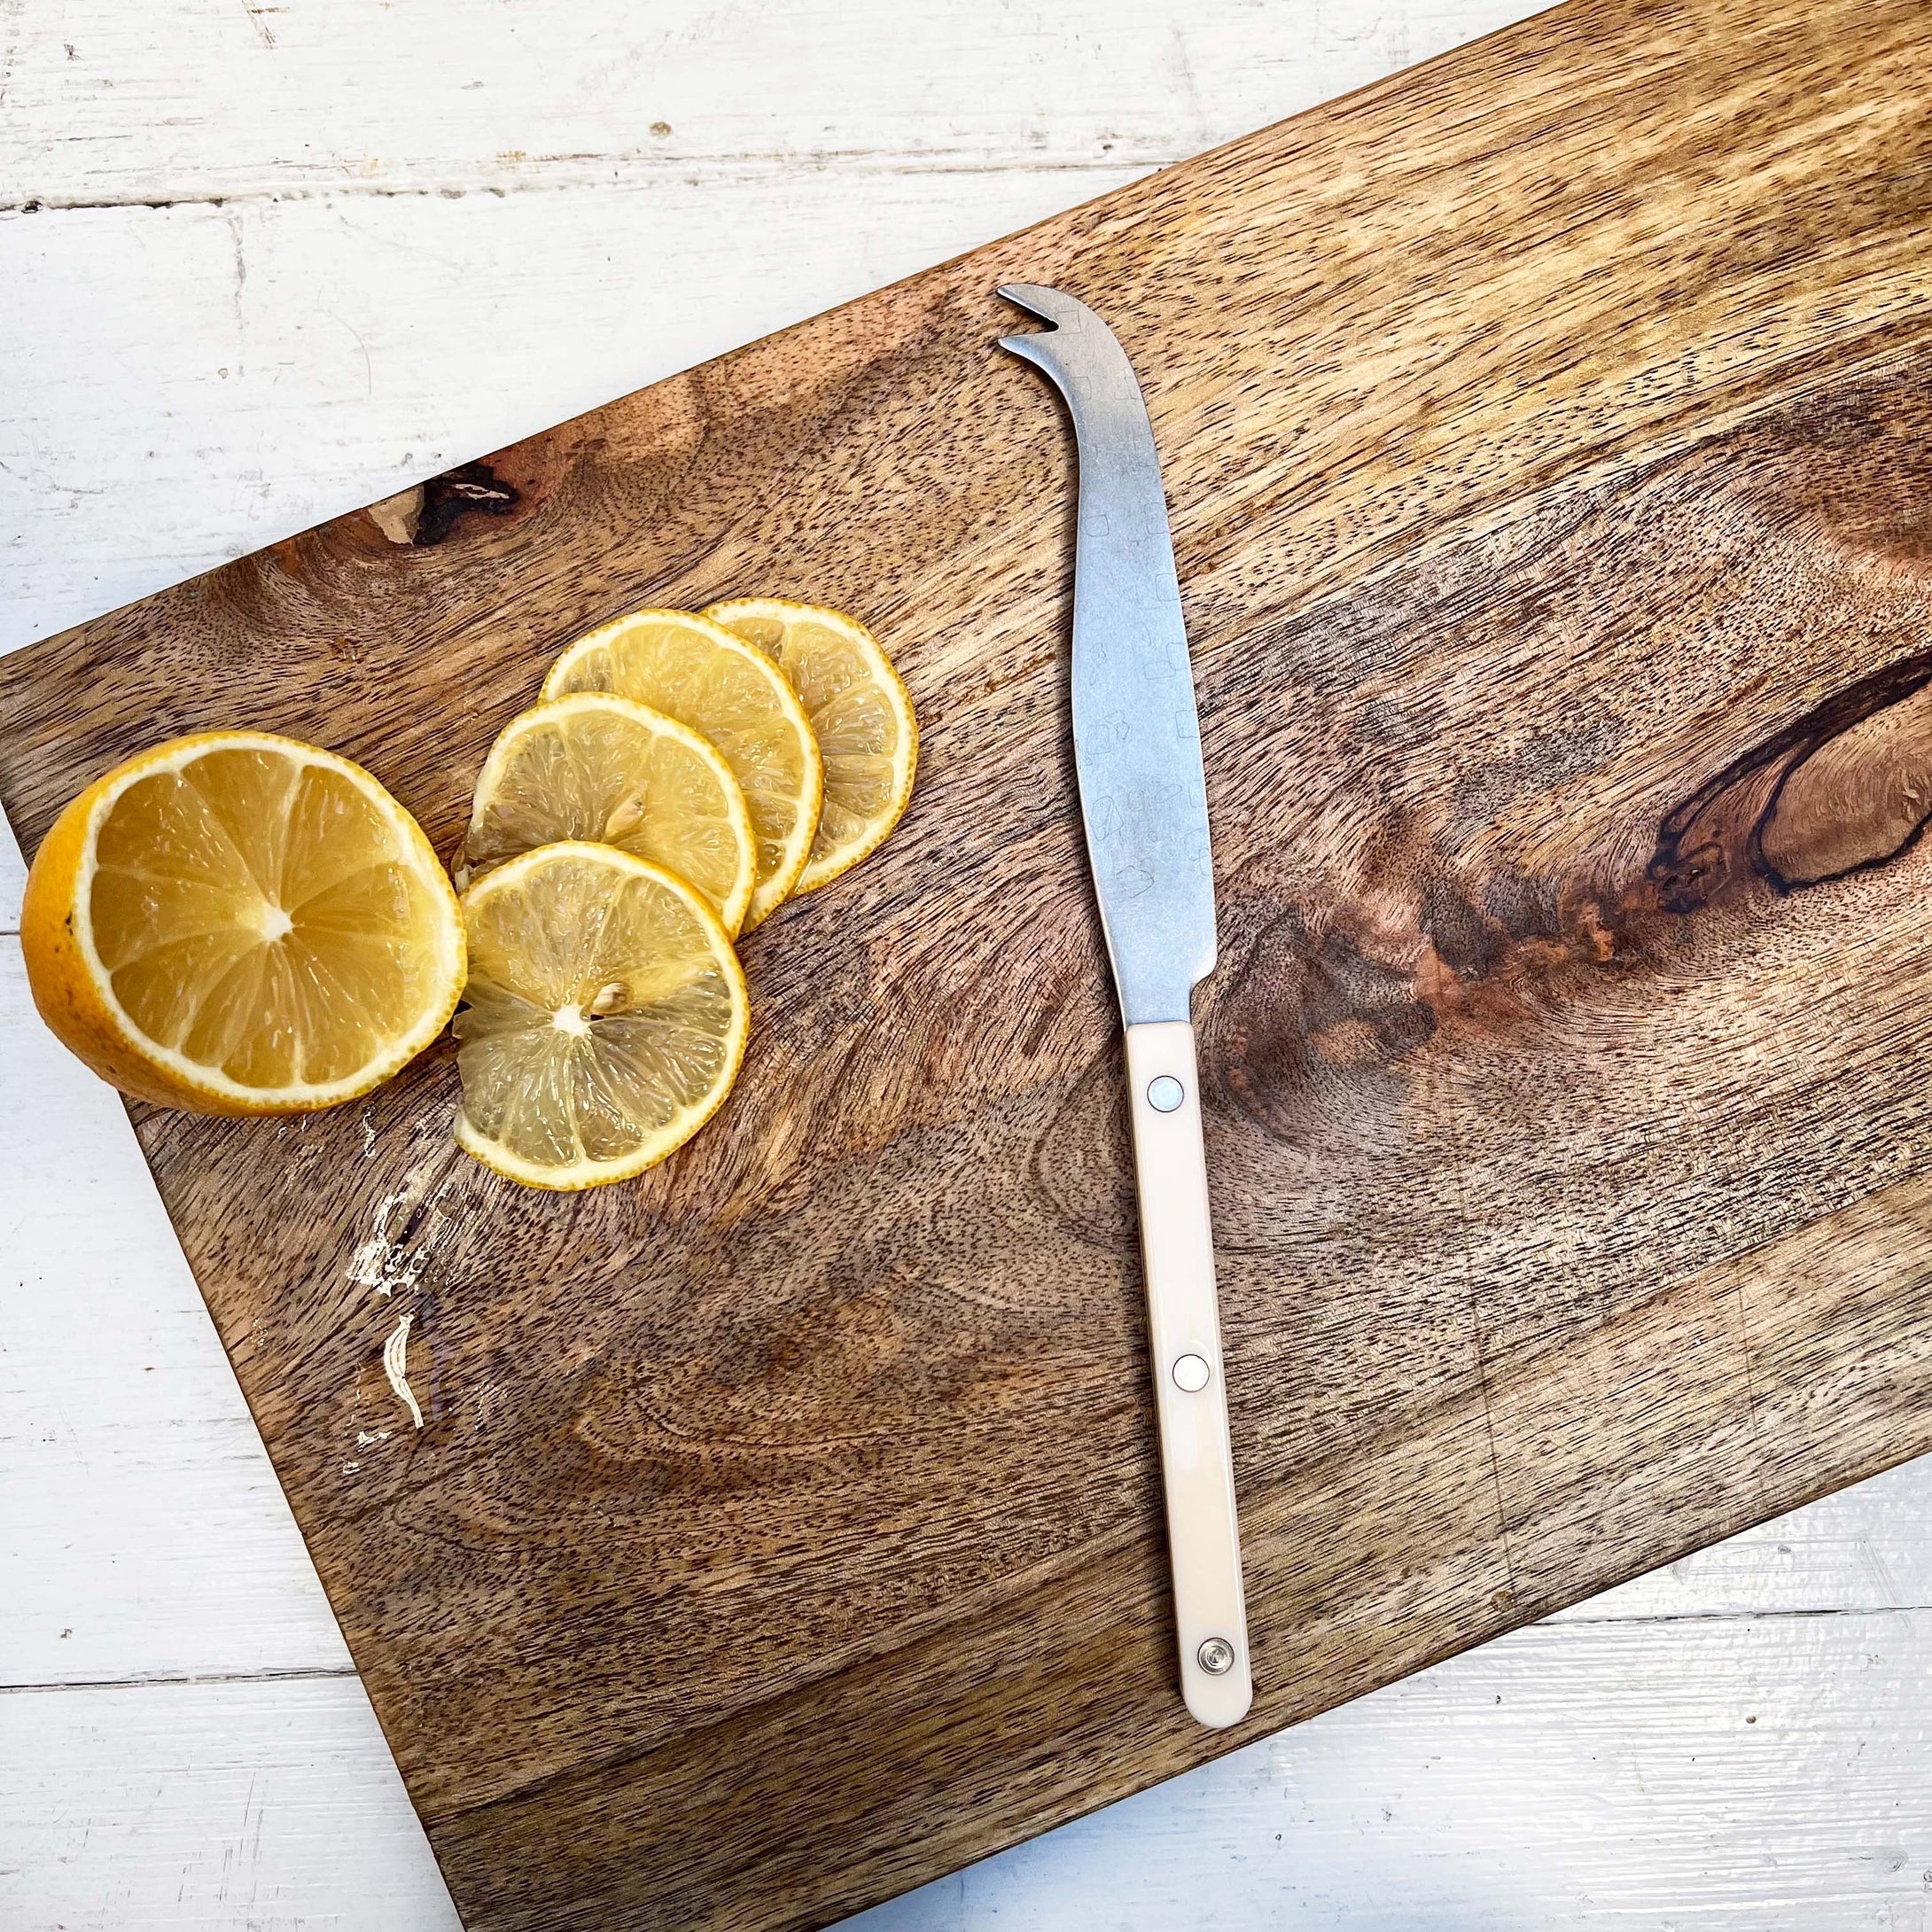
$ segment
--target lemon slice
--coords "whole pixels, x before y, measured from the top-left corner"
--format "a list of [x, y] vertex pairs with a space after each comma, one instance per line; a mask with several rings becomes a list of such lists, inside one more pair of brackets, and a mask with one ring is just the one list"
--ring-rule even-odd
[[809, 856], [822, 805], [822, 773], [820, 754], [807, 716], [789, 681], [771, 658], [721, 626], [692, 612], [647, 609], [607, 625], [573, 643], [555, 663], [541, 689], [545, 700], [583, 690], [607, 690], [666, 713], [699, 733], [717, 748], [744, 791], [757, 844], [757, 877], [742, 930], [753, 929], [792, 891]]
[[659, 1162], [696, 1133], [728, 1095], [742, 1059], [750, 1018], [745, 981], [724, 930], [701, 893], [672, 873], [610, 845], [574, 841], [542, 846], [508, 861], [471, 886], [462, 902], [471, 951], [466, 1003], [455, 1020], [464, 1092], [455, 1137], [466, 1150], [502, 1174], [537, 1187], [573, 1190], [630, 1177]]
[[232, 1116], [327, 1107], [365, 1093], [429, 1044], [450, 1017], [464, 979], [465, 942], [454, 892], [417, 824], [369, 773], [344, 758], [270, 733], [228, 731], [170, 741], [109, 772], [66, 807], [37, 852], [22, 902], [21, 942], [35, 1001], [53, 1031], [90, 1067], [126, 1092], [166, 1106]]
[[829, 884], [876, 849], [897, 824], [909, 802], [916, 760], [918, 730], [909, 695], [892, 664], [865, 626], [837, 611], [770, 598], [753, 598], [713, 604], [704, 613], [776, 660], [800, 697], [817, 739], [824, 767], [822, 807], [814, 842], [794, 891], [806, 893]]
[[734, 936], [741, 926], [754, 886], [755, 841], [742, 791], [717, 750], [690, 728], [658, 713], [605, 692], [582, 692], [534, 707], [515, 717], [497, 738], [478, 781], [459, 887], [520, 853], [562, 840], [586, 839], [608, 844], [665, 867], [697, 886]]

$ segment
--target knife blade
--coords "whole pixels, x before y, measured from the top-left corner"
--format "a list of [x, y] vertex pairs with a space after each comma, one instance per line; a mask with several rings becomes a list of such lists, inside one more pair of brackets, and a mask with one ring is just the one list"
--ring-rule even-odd
[[1042, 370], [1063, 394], [1074, 423], [1079, 476], [1071, 688], [1075, 760], [1088, 858], [1122, 1014], [1183, 1700], [1197, 1721], [1217, 1728], [1237, 1722], [1251, 1702], [1251, 1681], [1191, 1009], [1192, 990], [1216, 963], [1215, 910], [1206, 792], [1194, 684], [1156, 444], [1141, 391], [1126, 354], [1107, 324], [1073, 296], [1040, 284], [1005, 284], [998, 294], [1052, 327], [1000, 339], [1000, 346]]

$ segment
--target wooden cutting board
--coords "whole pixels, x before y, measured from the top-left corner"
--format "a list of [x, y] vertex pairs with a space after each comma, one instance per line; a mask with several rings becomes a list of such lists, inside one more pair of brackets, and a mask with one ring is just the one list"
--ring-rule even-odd
[[[364, 760], [450, 849], [485, 747], [571, 636], [626, 608], [775, 589], [861, 611], [901, 662], [926, 727], [914, 809], [884, 853], [747, 941], [758, 1030], [730, 1110], [664, 1170], [586, 1197], [519, 1192], [454, 1149], [447, 1044], [362, 1106], [277, 1126], [136, 1112], [142, 1141], [471, 1932], [814, 1927], [1932, 1445], [1932, 860], [1918, 838], [1932, 799], [1932, 14], [1920, 0], [1584, 1], [627, 399], [430, 485], [415, 526], [356, 514], [33, 649], [0, 673], [0, 792], [27, 847], [97, 770], [166, 734], [249, 721]], [[1258, 1694], [1238, 1733], [1196, 1729], [1175, 1695], [1115, 1017], [1078, 835], [1066, 718], [1071, 440], [1040, 379], [993, 349], [1003, 277], [1063, 284], [1111, 320], [1143, 375], [1165, 461], [1201, 699], [1221, 902], [1222, 964], [1198, 1004]], [[405, 1312], [420, 1432], [390, 1391], [379, 1356]]]

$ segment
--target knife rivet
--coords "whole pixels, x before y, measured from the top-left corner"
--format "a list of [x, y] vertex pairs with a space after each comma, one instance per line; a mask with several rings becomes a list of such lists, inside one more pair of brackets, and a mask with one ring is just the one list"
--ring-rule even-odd
[[1185, 1098], [1185, 1091], [1180, 1081], [1172, 1076], [1161, 1075], [1151, 1081], [1147, 1090], [1148, 1101], [1154, 1110], [1165, 1114], [1171, 1113], [1180, 1107]]
[[1174, 1361], [1172, 1371], [1173, 1382], [1185, 1392], [1199, 1392], [1206, 1388], [1211, 1378], [1211, 1371], [1207, 1360], [1199, 1354], [1190, 1352], [1182, 1355]]
[[1196, 1654], [1200, 1667], [1208, 1673], [1218, 1676], [1228, 1672], [1236, 1659], [1234, 1646], [1224, 1639], [1217, 1637], [1204, 1640]]

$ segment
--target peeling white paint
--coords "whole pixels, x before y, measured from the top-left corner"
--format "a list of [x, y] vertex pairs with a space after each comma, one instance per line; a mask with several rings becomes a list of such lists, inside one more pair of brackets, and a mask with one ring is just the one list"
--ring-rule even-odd
[[389, 1382], [396, 1395], [409, 1408], [416, 1430], [424, 1427], [422, 1410], [407, 1380], [406, 1367], [407, 1341], [413, 1317], [406, 1313], [399, 1316], [398, 1326], [386, 1343], [383, 1352], [384, 1367]]

